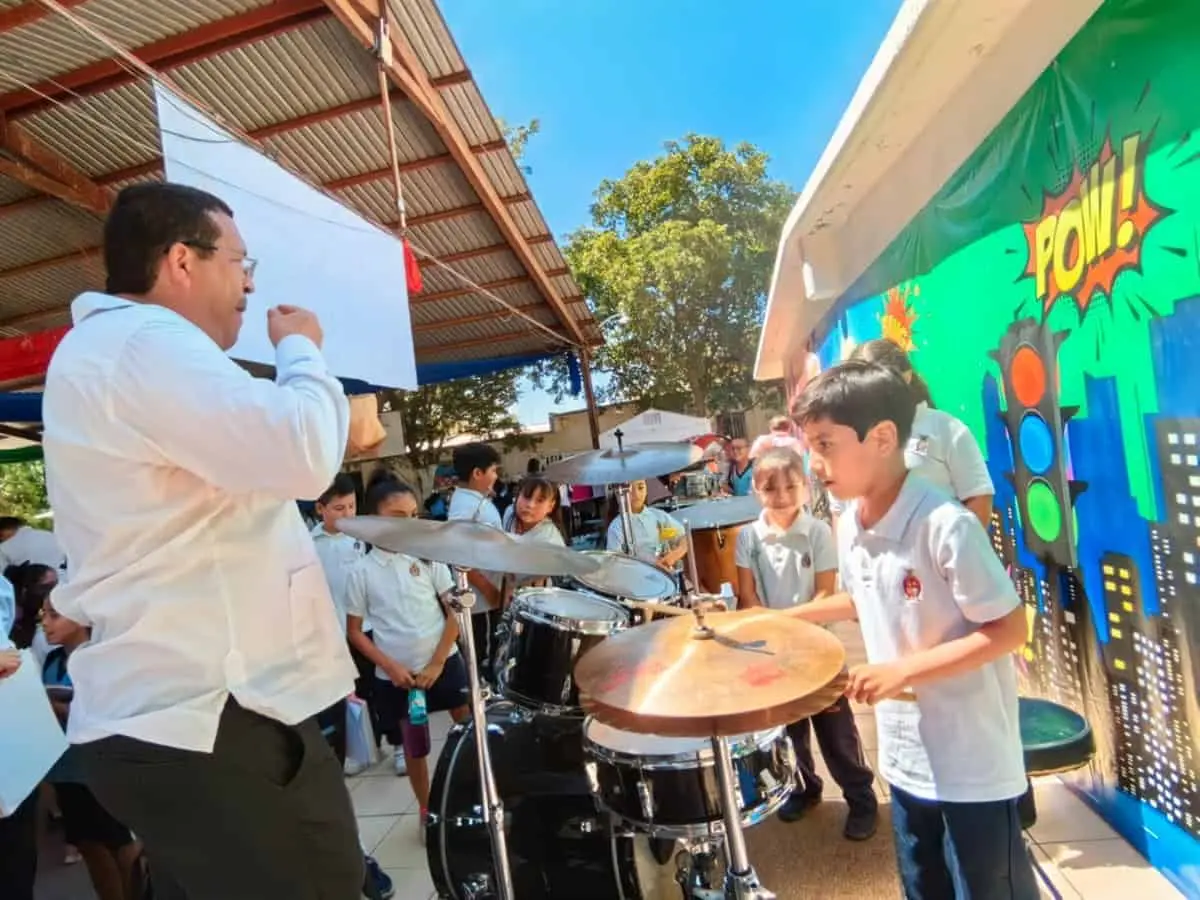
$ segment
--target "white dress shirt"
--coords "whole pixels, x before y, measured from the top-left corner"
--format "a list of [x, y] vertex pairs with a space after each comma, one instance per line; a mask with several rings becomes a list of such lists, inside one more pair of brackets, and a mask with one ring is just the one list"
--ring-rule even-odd
[[290, 335], [276, 347], [276, 382], [251, 377], [198, 328], [169, 309], [89, 292], [71, 306], [75, 326], [59, 345], [48, 370], [44, 400], [46, 483], [61, 542], [71, 562], [71, 581], [56, 588], [52, 601], [60, 613], [93, 628], [92, 641], [71, 655], [70, 672], [76, 689], [67, 735], [76, 744], [116, 735], [189, 750], [212, 752], [223, 707], [231, 693], [244, 708], [292, 725], [350, 694], [355, 673], [313, 544], [294, 501], [325, 491], [339, 469], [348, 440], [349, 406], [341, 385], [329, 373], [318, 348], [304, 336]]

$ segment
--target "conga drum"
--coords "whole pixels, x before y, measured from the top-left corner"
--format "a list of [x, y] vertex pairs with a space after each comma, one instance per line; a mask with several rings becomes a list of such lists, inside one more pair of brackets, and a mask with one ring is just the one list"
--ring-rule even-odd
[[673, 515], [686, 525], [691, 526], [696, 572], [700, 584], [696, 587], [707, 593], [719, 595], [721, 584], [727, 582], [737, 588], [735, 557], [736, 540], [741, 528], [757, 519], [761, 511], [761, 505], [754, 496], [715, 499], [698, 503], [676, 511]]

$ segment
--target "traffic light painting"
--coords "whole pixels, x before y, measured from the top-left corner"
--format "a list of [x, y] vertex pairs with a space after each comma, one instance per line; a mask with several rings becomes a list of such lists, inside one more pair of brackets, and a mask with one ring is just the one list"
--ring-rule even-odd
[[1077, 564], [1073, 502], [1087, 485], [1070, 479], [1065, 442], [1065, 423], [1077, 412], [1077, 408], [1062, 408], [1058, 402], [1058, 350], [1067, 332], [1054, 333], [1031, 317], [1014, 323], [1003, 337], [1000, 349], [992, 354], [1001, 367], [1006, 405], [1003, 416], [1011, 442], [1014, 468], [1007, 476], [1014, 485], [1026, 547], [1044, 563], [1076, 568]]

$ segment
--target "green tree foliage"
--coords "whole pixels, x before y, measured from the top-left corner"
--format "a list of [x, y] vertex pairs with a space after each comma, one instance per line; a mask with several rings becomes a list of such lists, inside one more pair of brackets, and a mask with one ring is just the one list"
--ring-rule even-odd
[[[592, 225], [571, 234], [565, 252], [576, 278], [599, 320], [611, 320], [605, 329], [607, 344], [595, 352], [594, 367], [612, 375], [604, 400], [625, 398], [649, 406], [681, 409], [703, 415], [745, 408], [759, 399], [760, 389], [752, 382], [752, 367], [777, 243], [795, 194], [784, 184], [768, 179], [766, 155], [748, 143], [728, 149], [720, 139], [690, 134], [681, 142], [667, 142], [662, 156], [635, 164], [619, 180], [601, 182], [592, 209]], [[539, 384], [561, 397], [567, 385], [565, 366], [556, 361], [533, 372]]]
[[48, 520], [38, 520], [36, 517], [48, 511], [49, 507], [45, 484], [44, 464], [39, 460], [0, 465], [0, 515], [21, 517], [34, 526], [45, 527], [49, 524]]
[[515, 375], [511, 371], [422, 386], [414, 392], [386, 391], [381, 396], [381, 411], [400, 411], [408, 461], [418, 475], [441, 461], [448, 440], [459, 435], [470, 434], [485, 439], [502, 437], [506, 448], [533, 446], [534, 439], [519, 433], [519, 422], [511, 410], [518, 398]]
[[540, 132], [540, 121], [534, 117], [528, 124], [512, 126], [502, 119], [497, 118], [497, 123], [504, 138], [516, 162], [520, 165], [523, 159], [529, 140]]

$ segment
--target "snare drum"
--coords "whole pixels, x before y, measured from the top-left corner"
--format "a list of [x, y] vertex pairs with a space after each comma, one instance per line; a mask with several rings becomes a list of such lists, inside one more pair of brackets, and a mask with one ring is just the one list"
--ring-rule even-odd
[[[711, 741], [703, 738], [672, 738], [621, 731], [589, 717], [584, 726], [585, 771], [597, 806], [641, 832], [657, 837], [685, 839], [725, 833]], [[777, 810], [791, 794], [795, 778], [795, 754], [790, 740], [783, 727], [729, 739], [743, 826], [753, 826]]]
[[548, 715], [581, 714], [578, 695], [573, 678], [575, 663], [585, 652], [612, 634], [630, 625], [630, 611], [612, 601], [580, 592], [558, 588], [527, 588], [518, 590], [506, 614], [499, 657], [501, 661], [498, 679], [501, 692], [511, 700]]
[[[655, 565], [626, 555], [607, 551], [588, 551], [587, 555], [600, 560], [600, 569], [586, 576], [575, 576], [573, 580], [576, 585], [587, 591], [616, 602], [627, 601], [653, 602], [669, 605], [679, 605], [680, 601], [677, 582], [671, 575]], [[636, 609], [633, 614], [633, 624], [642, 624], [646, 615], [641, 611]]]

